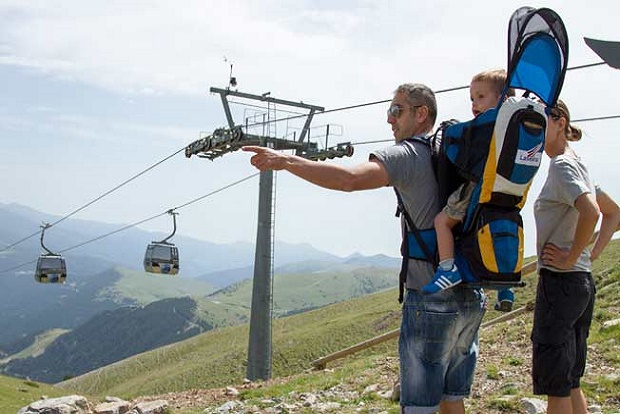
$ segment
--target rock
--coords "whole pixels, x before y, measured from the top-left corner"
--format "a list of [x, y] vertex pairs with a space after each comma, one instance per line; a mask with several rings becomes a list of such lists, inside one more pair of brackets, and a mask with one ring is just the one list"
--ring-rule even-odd
[[56, 398], [48, 398], [36, 401], [18, 411], [18, 414], [37, 414], [41, 413], [50, 414], [92, 414], [89, 403], [85, 397], [77, 395], [72, 395]]
[[522, 398], [521, 403], [525, 410], [527, 414], [546, 414], [546, 402], [542, 400], [533, 398]]
[[237, 396], [239, 395], [239, 391], [235, 388], [231, 386], [227, 386], [225, 389], [225, 395], [230, 396]]
[[398, 402], [400, 399], [400, 383], [398, 380], [394, 382], [391, 396], [391, 400], [394, 401]]
[[387, 400], [392, 400], [392, 395], [393, 391], [391, 390], [383, 390], [385, 391], [380, 391], [376, 394], [380, 397]]
[[612, 320], [606, 321], [602, 324], [601, 329], [606, 330], [604, 329], [608, 329], [614, 326], [620, 325], [620, 318], [616, 319], [614, 319]]
[[238, 407], [243, 406], [240, 402], [235, 400], [231, 400], [212, 410], [206, 411], [205, 409], [205, 413], [222, 414], [234, 412], [234, 410]]
[[134, 410], [141, 414], [165, 414], [168, 407], [168, 402], [165, 400], [157, 400], [155, 401], [143, 402], [136, 404]]
[[341, 405], [340, 403], [336, 402], [328, 402], [324, 403], [320, 403], [316, 405], [316, 407], [317, 411], [321, 412], [332, 411], [336, 411], [340, 409]]
[[130, 406], [128, 402], [120, 400], [121, 401], [106, 402], [95, 406], [94, 410], [95, 414], [124, 414], [130, 411]]
[[367, 386], [366, 386], [362, 393], [362, 395], [367, 395], [372, 393], [376, 393], [379, 389], [379, 384], [372, 384]]
[[126, 401], [122, 399], [117, 397], [111, 396], [107, 396], [104, 398], [104, 402], [124, 402]]
[[590, 404], [592, 405], [588, 406], [588, 413], [593, 414], [602, 414], [602, 407], [598, 405], [594, 404]]

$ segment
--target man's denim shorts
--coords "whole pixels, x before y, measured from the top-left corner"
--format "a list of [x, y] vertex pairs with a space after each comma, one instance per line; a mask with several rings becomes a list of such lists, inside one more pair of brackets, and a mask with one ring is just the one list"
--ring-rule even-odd
[[433, 294], [425, 294], [408, 288], [403, 310], [399, 342], [401, 393], [400, 402], [405, 414], [424, 414], [436, 412], [441, 401], [458, 401], [469, 395], [472, 383], [478, 352], [478, 330], [486, 309], [486, 297], [481, 290], [458, 286]]

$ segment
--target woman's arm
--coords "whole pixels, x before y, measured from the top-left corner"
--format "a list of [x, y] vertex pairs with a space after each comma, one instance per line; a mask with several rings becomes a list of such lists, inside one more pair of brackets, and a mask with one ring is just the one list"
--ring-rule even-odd
[[589, 243], [597, 223], [600, 212], [595, 196], [590, 193], [582, 193], [575, 201], [575, 207], [579, 213], [575, 232], [570, 249], [563, 249], [553, 244], [549, 243], [544, 246], [542, 253], [543, 264], [559, 269], [568, 270], [572, 268], [585, 248]]
[[596, 201], [602, 214], [602, 219], [599, 233], [597, 238], [591, 251], [591, 260], [596, 260], [600, 255], [608, 243], [615, 232], [620, 229], [620, 206], [607, 194], [599, 188], [597, 188], [596, 195]]

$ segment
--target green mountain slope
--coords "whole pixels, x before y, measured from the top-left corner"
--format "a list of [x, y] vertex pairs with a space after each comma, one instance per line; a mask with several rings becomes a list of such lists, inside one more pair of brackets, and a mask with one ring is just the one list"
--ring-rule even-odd
[[[314, 359], [355, 344], [398, 327], [400, 313], [394, 289], [273, 321], [273, 381], [260, 387], [243, 391], [241, 396], [249, 405], [256, 399], [273, 398], [286, 401], [292, 392], [319, 392], [334, 386], [355, 389], [360, 393], [367, 384], [390, 382], [398, 376], [394, 368], [379, 370], [372, 368], [390, 362], [396, 354], [396, 342], [392, 340], [328, 365], [334, 371], [306, 372]], [[217, 329], [181, 342], [138, 355], [59, 384], [68, 393], [80, 393], [86, 395], [117, 395], [125, 398], [185, 391], [192, 394], [196, 390], [241, 383], [244, 377], [248, 337], [248, 325]], [[531, 312], [523, 312], [514, 319], [480, 330], [480, 357], [472, 398], [467, 400], [469, 412], [502, 413], [520, 413], [519, 398], [531, 396], [531, 380], [529, 375]], [[620, 380], [617, 375], [620, 364], [620, 304], [617, 299], [620, 294], [620, 241], [616, 240], [595, 264], [593, 272], [598, 288], [595, 316], [589, 341], [589, 367], [584, 378], [583, 386], [589, 401], [600, 405], [604, 414], [620, 411]], [[516, 303], [517, 309], [533, 300], [536, 282], [536, 275], [527, 275], [527, 287], [517, 290]], [[364, 400], [366, 408], [377, 407], [397, 413], [395, 404], [370, 398]], [[359, 399], [345, 402], [340, 412], [355, 412]], [[504, 315], [489, 310], [485, 321]], [[199, 409], [174, 411], [180, 413], [202, 413], [204, 406]], [[488, 292], [492, 303], [494, 292]]]
[[214, 291], [214, 287], [207, 283], [199, 280], [174, 276], [158, 274], [152, 274], [128, 269], [117, 266], [114, 270], [119, 276], [113, 284], [98, 291], [95, 300], [103, 300], [122, 301], [129, 298], [139, 305], [145, 305], [160, 300], [168, 298], [190, 296], [206, 296]]
[[[273, 281], [273, 313], [275, 317], [313, 309], [346, 300], [366, 295], [396, 286], [398, 281], [398, 269], [355, 264], [332, 264], [324, 270], [307, 273], [301, 272], [276, 274]], [[250, 309], [252, 290], [252, 280], [246, 280], [216, 292], [209, 297], [210, 300], [229, 306]]]
[[231, 314], [223, 321], [222, 315], [209, 316], [209, 305], [197, 311], [199, 305], [189, 297], [184, 298], [171, 298], [153, 302], [143, 307], [126, 307], [98, 314], [87, 322], [72, 331], [59, 336], [38, 355], [20, 359], [15, 357], [3, 367], [3, 372], [19, 377], [25, 377], [50, 383], [81, 374], [142, 352], [186, 339], [213, 328], [212, 319], [218, 319], [219, 323], [240, 324], [244, 315], [237, 315], [235, 320]]
[[[162, 275], [153, 275], [116, 266], [98, 274], [76, 273], [63, 285], [36, 284], [31, 276], [27, 277], [0, 278], [0, 288], [9, 299], [0, 303], [0, 346], [0, 354], [14, 354], [31, 345], [36, 335], [44, 331], [57, 328], [72, 329], [81, 325], [98, 313], [130, 305], [143, 305], [166, 298], [181, 297], [191, 295], [204, 296], [214, 292], [213, 286], [200, 280]], [[12, 291], [20, 294], [10, 295]], [[25, 337], [31, 342], [24, 341]]]
[[[126, 398], [194, 388], [213, 387], [227, 383], [240, 381], [245, 376], [246, 356], [248, 341], [248, 325], [217, 329], [182, 342], [148, 352], [86, 374], [62, 383], [62, 387], [89, 394], [109, 394], [120, 395]], [[399, 317], [397, 295], [394, 291], [386, 291], [289, 317], [273, 320], [273, 376], [284, 376], [303, 371], [309, 367], [313, 359], [397, 327]]]
[[51, 398], [66, 395], [66, 391], [50, 385], [27, 380], [12, 378], [0, 375], [0, 413], [16, 413], [19, 409], [40, 398], [45, 395]]
[[34, 335], [34, 339], [29, 338], [31, 344], [20, 351], [10, 356], [0, 360], [0, 367], [14, 359], [21, 359], [31, 357], [36, 357], [42, 354], [48, 346], [56, 340], [60, 336], [70, 331], [61, 329], [51, 329], [53, 330], [45, 331], [38, 335]]
[[[39, 349], [38, 354], [21, 352], [6, 358], [1, 370], [14, 376], [48, 382], [55, 382], [87, 372], [142, 352], [185, 339], [214, 328], [237, 325], [249, 321], [252, 283], [245, 281], [209, 297], [200, 296], [158, 300], [159, 295], [172, 296], [185, 294], [195, 286], [194, 293], [198, 294], [206, 289], [204, 283], [191, 279], [185, 280], [163, 275], [148, 275], [123, 269], [115, 269], [119, 276], [112, 287], [100, 291], [99, 299], [110, 301], [129, 297], [148, 303], [142, 307], [126, 307], [98, 314], [80, 326], [48, 343], [47, 349]], [[359, 268], [352, 264], [331, 266], [337, 270], [316, 272], [312, 274], [288, 274], [275, 276], [274, 285], [275, 297], [274, 316], [297, 313], [384, 289], [396, 283], [395, 269]]]

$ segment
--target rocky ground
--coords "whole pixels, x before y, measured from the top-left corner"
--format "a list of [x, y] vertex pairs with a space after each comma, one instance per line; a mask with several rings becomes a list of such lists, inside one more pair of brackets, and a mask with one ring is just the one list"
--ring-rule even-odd
[[[335, 362], [325, 370], [315, 371], [311, 375], [325, 377], [326, 381], [308, 381], [307, 384], [338, 384], [325, 387], [309, 386], [300, 386], [299, 376], [310, 376], [308, 371], [297, 376], [274, 378], [266, 382], [244, 382], [217, 389], [200, 389], [143, 397], [124, 403], [137, 414], [152, 413], [195, 414], [246, 413], [310, 413], [321, 412], [344, 413], [398, 413], [398, 405], [392, 398], [398, 376], [398, 360], [393, 351], [392, 355], [354, 356]], [[501, 414], [510, 413], [541, 414], [545, 412], [545, 400], [532, 398], [531, 392], [529, 323], [531, 312], [524, 309], [518, 316], [501, 323], [489, 322], [480, 332], [480, 355], [471, 397], [466, 400], [467, 413]], [[604, 378], [620, 383], [620, 371], [617, 366], [609, 363], [597, 346], [590, 345], [584, 383], [591, 390], [597, 390], [596, 378]], [[594, 414], [620, 414], [620, 395], [601, 397], [591, 395], [589, 413]], [[368, 358], [365, 368], [352, 370], [355, 374], [336, 380], [336, 374], [355, 358]], [[98, 411], [98, 403], [90, 402], [88, 413], [108, 414], [113, 411]], [[151, 411], [145, 411], [149, 404], [155, 408]], [[247, 397], [250, 395], [267, 395], [267, 397]], [[269, 390], [264, 393], [256, 393], [261, 389]], [[294, 387], [285, 387], [290, 383], [296, 383]], [[37, 410], [32, 413], [44, 412]]]
[[[165, 399], [173, 412], [236, 413], [255, 413], [259, 412], [286, 413], [304, 412], [375, 413], [397, 412], [397, 404], [390, 400], [398, 374], [398, 362], [397, 357], [375, 357], [373, 366], [360, 372], [358, 376], [326, 390], [310, 389], [258, 400], [245, 400], [238, 397], [245, 390], [287, 383], [292, 378], [276, 378], [264, 383], [254, 383], [247, 381], [241, 384], [232, 384], [225, 388], [186, 391], [141, 398], [134, 402]], [[480, 356], [471, 397], [466, 400], [467, 412], [472, 413], [498, 414], [513, 413], [544, 413], [544, 401], [531, 401], [530, 354], [529, 328], [526, 322], [528, 315], [505, 324], [481, 331]], [[610, 366], [594, 346], [590, 346], [584, 382], [602, 376], [617, 380], [620, 374], [617, 366]], [[620, 413], [620, 395], [600, 402], [590, 401], [590, 413]], [[331, 375], [332, 370], [326, 369], [320, 375]], [[513, 338], [506, 340], [511, 330]]]

